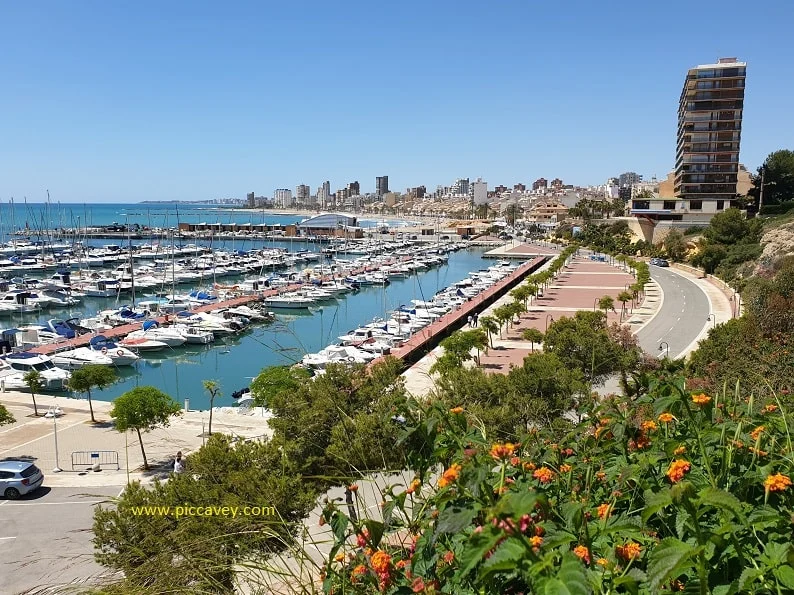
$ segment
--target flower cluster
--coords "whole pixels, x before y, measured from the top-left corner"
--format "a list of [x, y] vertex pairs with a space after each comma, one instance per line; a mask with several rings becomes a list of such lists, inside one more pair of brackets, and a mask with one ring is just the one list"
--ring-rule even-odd
[[691, 463], [683, 459], [677, 459], [671, 463], [666, 473], [667, 476], [672, 483], [680, 482], [688, 471], [689, 472], [691, 467]]

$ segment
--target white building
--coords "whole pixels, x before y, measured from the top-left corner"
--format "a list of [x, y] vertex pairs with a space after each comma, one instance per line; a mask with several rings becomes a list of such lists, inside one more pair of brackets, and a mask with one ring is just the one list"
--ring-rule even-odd
[[619, 180], [615, 178], [610, 178], [604, 186], [604, 193], [603, 195], [607, 200], [611, 200], [619, 198], [619, 191], [620, 189]]
[[474, 204], [477, 205], [487, 204], [488, 198], [487, 182], [481, 180], [479, 177], [477, 180], [471, 183], [472, 189], [472, 195]]
[[317, 202], [321, 208], [328, 208], [331, 197], [330, 186], [330, 181], [325, 181], [318, 187], [317, 194]]
[[294, 202], [293, 198], [292, 191], [288, 189], [277, 189], [274, 193], [274, 206], [277, 208], [290, 208], [294, 206]]
[[470, 183], [468, 178], [462, 178], [456, 180], [450, 188], [449, 193], [453, 195], [468, 195]]

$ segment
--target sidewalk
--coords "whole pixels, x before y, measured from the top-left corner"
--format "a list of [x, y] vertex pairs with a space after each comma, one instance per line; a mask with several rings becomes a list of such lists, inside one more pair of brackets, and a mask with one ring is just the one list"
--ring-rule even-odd
[[[136, 432], [118, 433], [108, 415], [113, 403], [94, 399], [93, 407], [98, 424], [91, 423], [87, 400], [62, 396], [36, 395], [40, 417], [34, 417], [31, 394], [18, 392], [0, 393], [0, 400], [17, 420], [14, 424], [0, 427], [0, 458], [23, 458], [32, 460], [46, 475], [46, 486], [55, 487], [126, 486], [128, 467], [130, 479], [151, 482], [154, 478], [168, 476], [175, 453], [180, 450], [185, 454], [198, 449], [205, 439], [202, 435], [208, 423], [209, 412], [191, 411], [173, 419], [168, 427], [141, 434], [150, 470], [142, 471], [143, 457]], [[269, 434], [267, 417], [217, 411], [213, 415], [213, 432], [249, 438]], [[103, 465], [101, 472], [88, 471], [88, 466], [83, 464], [72, 467], [72, 452], [112, 451], [118, 454], [119, 469], [114, 465]], [[64, 472], [52, 473], [56, 466], [54, 433], [56, 424], [53, 419], [42, 417], [51, 406], [60, 408], [64, 414], [57, 418], [58, 465]]]
[[[480, 354], [480, 364], [482, 368], [491, 372], [506, 373], [511, 366], [520, 365], [529, 352], [543, 350], [541, 345], [533, 345], [523, 339], [521, 335], [525, 329], [533, 327], [545, 333], [548, 324], [562, 316], [573, 317], [577, 311], [597, 309], [597, 300], [608, 294], [615, 300], [615, 311], [607, 313], [608, 325], [614, 322], [630, 325], [634, 333], [655, 316], [664, 300], [661, 289], [653, 280], [646, 288], [643, 303], [633, 310], [628, 302], [624, 313], [616, 297], [634, 283], [634, 277], [619, 264], [589, 260], [589, 253], [583, 253], [573, 258], [568, 266], [564, 267], [542, 296], [532, 300], [528, 307], [528, 312], [522, 315], [519, 323], [503, 329], [502, 336], [493, 340], [494, 348]], [[403, 374], [407, 390], [416, 397], [430, 394], [436, 384], [428, 371], [443, 350], [439, 346]], [[500, 305], [511, 302], [513, 298], [508, 293], [481, 313], [481, 317], [489, 314]], [[518, 246], [508, 250], [528, 254], [538, 254], [537, 246]], [[552, 259], [538, 271], [551, 264]]]

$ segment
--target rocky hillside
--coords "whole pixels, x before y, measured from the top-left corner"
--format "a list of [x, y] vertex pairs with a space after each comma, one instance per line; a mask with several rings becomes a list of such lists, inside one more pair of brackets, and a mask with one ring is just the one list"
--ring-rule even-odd
[[768, 268], [777, 260], [785, 256], [794, 254], [794, 222], [790, 222], [767, 230], [762, 237], [761, 242], [764, 251], [758, 260], [756, 270], [757, 271], [763, 268]]

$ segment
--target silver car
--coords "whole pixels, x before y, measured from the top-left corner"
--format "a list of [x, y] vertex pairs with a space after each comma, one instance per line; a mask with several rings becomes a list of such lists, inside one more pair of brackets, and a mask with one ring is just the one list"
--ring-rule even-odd
[[33, 492], [41, 486], [45, 477], [38, 467], [29, 461], [11, 460], [4, 460], [0, 462], [0, 494], [6, 498], [11, 500], [16, 499], [23, 495]]

